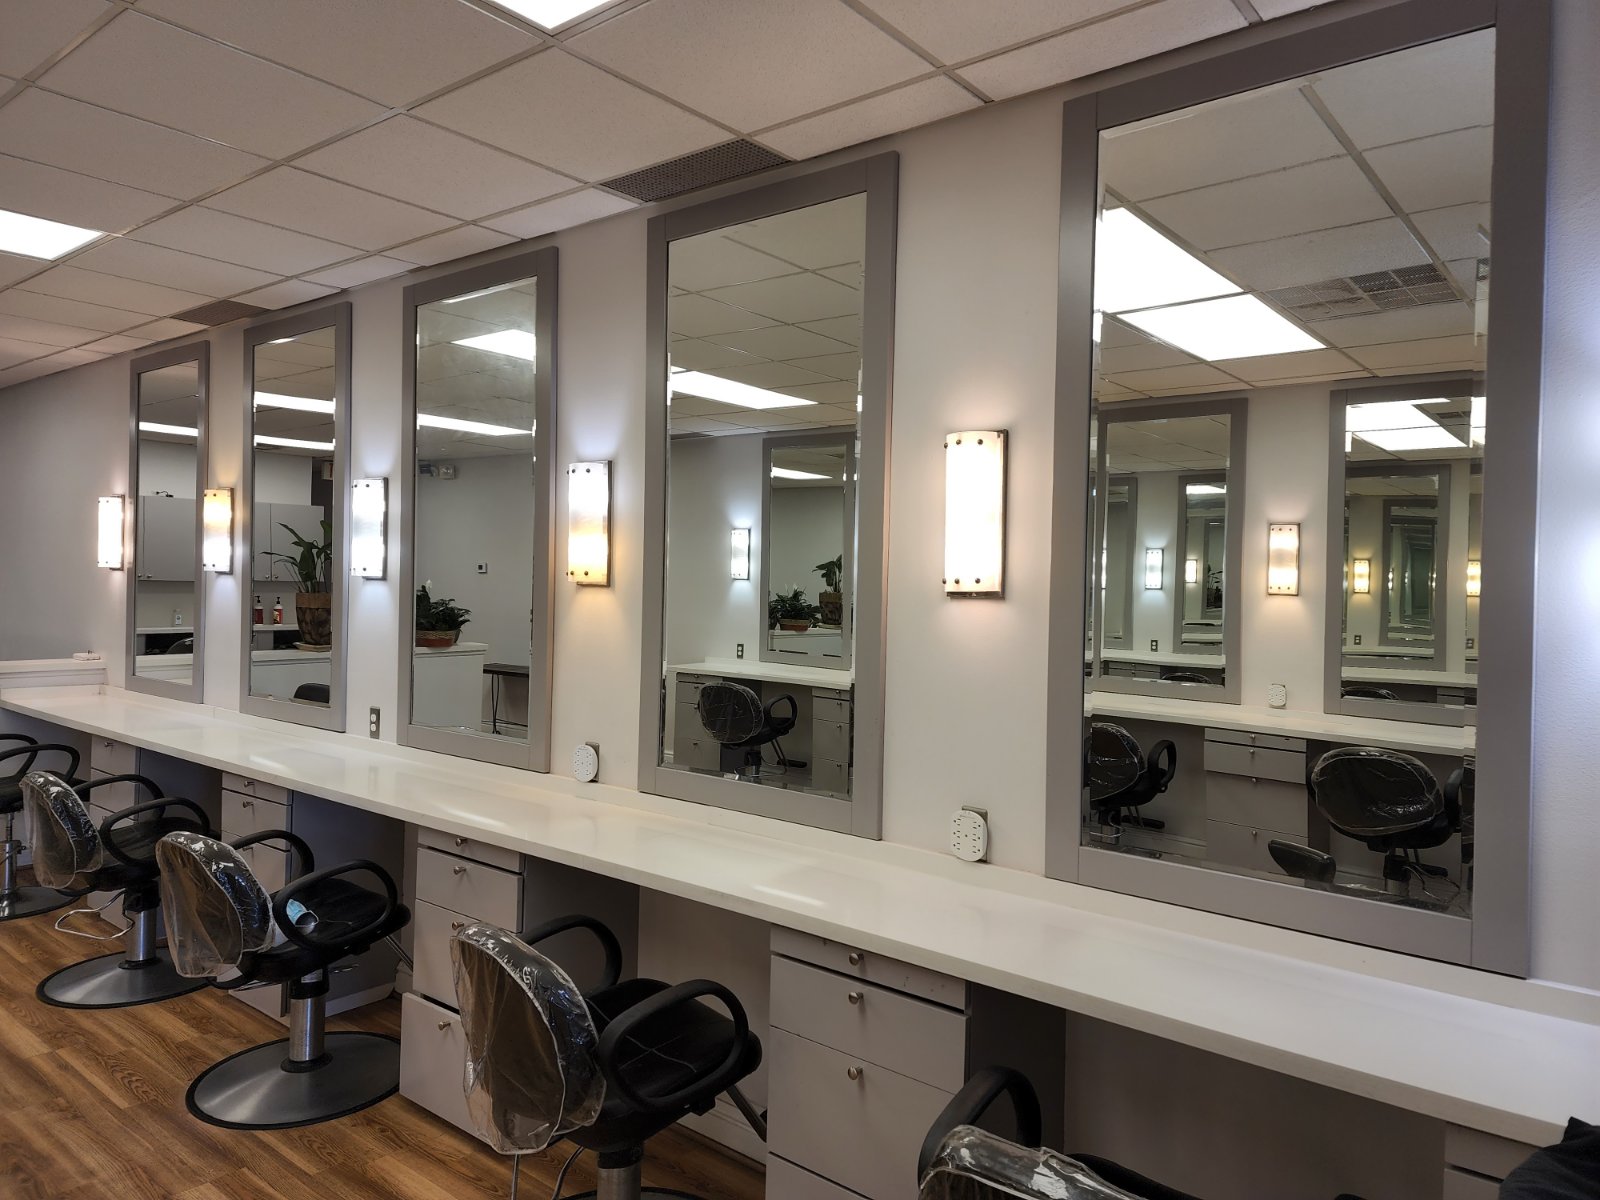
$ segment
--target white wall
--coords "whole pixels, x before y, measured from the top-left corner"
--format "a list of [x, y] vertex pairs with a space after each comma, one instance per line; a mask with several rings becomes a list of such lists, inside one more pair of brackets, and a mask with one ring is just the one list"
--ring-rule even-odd
[[[670, 536], [665, 653], [668, 663], [698, 662], [708, 658], [734, 658], [739, 643], [755, 659], [766, 610], [760, 592], [762, 435], [725, 437], [681, 438], [671, 442]], [[751, 579], [736, 581], [729, 577], [729, 535], [734, 526], [752, 529]]]
[[774, 592], [799, 586], [813, 605], [823, 589], [822, 575], [814, 569], [820, 563], [831, 560], [842, 553], [845, 535], [843, 494], [840, 488], [799, 487], [773, 489], [770, 504], [770, 587]]
[[[1129, 648], [1136, 651], [1148, 651], [1153, 640], [1160, 652], [1173, 652], [1179, 649], [1174, 643], [1174, 610], [1176, 589], [1182, 586], [1183, 568], [1177, 559], [1179, 498], [1178, 472], [1147, 472], [1137, 475], [1136, 529], [1128, 582], [1132, 597], [1132, 633]], [[1162, 586], [1158, 589], [1145, 588], [1145, 552], [1151, 548], [1162, 549]]]
[[194, 498], [196, 483], [196, 448], [193, 442], [186, 443], [166, 442], [145, 438], [140, 440], [139, 461], [139, 491], [141, 495], [165, 493], [175, 497]]
[[260, 503], [276, 503], [306, 505], [311, 503], [312, 472], [316, 461], [311, 457], [257, 451], [254, 462], [255, 482], [255, 502]]

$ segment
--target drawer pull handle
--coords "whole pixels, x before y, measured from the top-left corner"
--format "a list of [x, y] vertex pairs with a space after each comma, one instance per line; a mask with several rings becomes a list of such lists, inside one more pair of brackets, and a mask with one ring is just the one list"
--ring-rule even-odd
[[458, 921], [453, 921], [450, 925], [452, 932], [460, 932], [464, 927], [464, 922]]
[[458, 837], [460, 836], [454, 838], [454, 846], [461, 847], [467, 844], [468, 840], [464, 837]]
[[847, 960], [849, 965], [855, 967], [861, 965], [864, 959], [863, 953], [859, 951], [853, 951], [848, 954]]
[[468, 869], [464, 866], [457, 865], [457, 866], [452, 867], [452, 874], [458, 876], [465, 874]]
[[242, 801], [242, 808], [248, 809], [253, 808], [254, 804], [253, 800], [247, 799]]
[[847, 994], [847, 1000], [852, 1005], [860, 1005], [863, 999], [863, 994], [858, 991], [852, 991]]
[[437, 1022], [437, 1029], [442, 1032], [449, 1030], [452, 1026], [454, 1022], [447, 1020]]
[[863, 1075], [863, 1068], [857, 1065], [854, 1065], [847, 1068], [847, 1077], [852, 1081], [859, 1081]]

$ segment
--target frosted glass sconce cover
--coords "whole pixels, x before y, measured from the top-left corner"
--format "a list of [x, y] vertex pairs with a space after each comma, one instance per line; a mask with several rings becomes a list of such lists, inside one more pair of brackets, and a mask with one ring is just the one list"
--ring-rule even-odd
[[1466, 587], [1466, 596], [1475, 598], [1481, 596], [1481, 560], [1469, 560], [1467, 564]]
[[233, 568], [233, 488], [211, 488], [204, 491], [202, 510], [202, 565], [204, 570], [216, 574], [230, 574]]
[[568, 469], [568, 578], [579, 585], [609, 586], [609, 516], [610, 498], [608, 461], [572, 463]]
[[362, 478], [352, 483], [350, 559], [352, 576], [367, 579], [386, 579], [387, 501], [388, 478]]
[[1299, 595], [1299, 568], [1300, 526], [1296, 524], [1270, 524], [1269, 528], [1267, 590], [1268, 595]]
[[1008, 434], [1003, 429], [954, 432], [945, 437], [946, 482], [944, 568], [943, 586], [947, 597], [1003, 598], [1004, 587], [1006, 455]]
[[1159, 590], [1163, 587], [1164, 567], [1164, 549], [1151, 547], [1145, 550], [1144, 589], [1149, 590]]
[[1371, 572], [1371, 559], [1360, 558], [1352, 561], [1350, 580], [1352, 594], [1370, 594]]
[[124, 547], [125, 497], [121, 495], [103, 496], [98, 499], [97, 526], [97, 565], [103, 569], [121, 570], [125, 567]]
[[749, 528], [732, 528], [730, 539], [730, 576], [732, 580], [750, 580], [750, 560], [751, 532]]

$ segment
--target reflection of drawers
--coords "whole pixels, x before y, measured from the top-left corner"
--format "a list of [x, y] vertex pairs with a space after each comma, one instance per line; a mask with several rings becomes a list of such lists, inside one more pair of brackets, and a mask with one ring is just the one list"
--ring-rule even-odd
[[1307, 795], [1304, 786], [1255, 777], [1214, 773], [1206, 774], [1206, 814], [1209, 820], [1252, 826], [1260, 826], [1304, 838], [1308, 830]]
[[850, 762], [850, 727], [848, 723], [818, 719], [814, 719], [812, 726], [812, 753], [815, 758], [842, 763]]
[[707, 683], [719, 682], [718, 677], [707, 675], [681, 674], [677, 676], [675, 701], [679, 703], [697, 704], [700, 691]]
[[1306, 776], [1306, 755], [1303, 749], [1295, 751], [1212, 741], [1205, 742], [1205, 766], [1207, 771], [1245, 777], [1275, 780], [1304, 787]]
[[813, 760], [811, 767], [813, 789], [848, 796], [850, 789], [850, 767], [846, 764], [824, 760]]
[[680, 703], [677, 707], [673, 751], [673, 762], [675, 766], [703, 770], [718, 770], [720, 766], [720, 745], [706, 733], [696, 705]]
[[1256, 871], [1283, 874], [1271, 857], [1268, 847], [1272, 840], [1288, 841], [1304, 845], [1307, 839], [1303, 834], [1294, 834], [1262, 827], [1241, 825], [1212, 820], [1207, 820], [1207, 858], [1213, 861]]
[[846, 692], [842, 694], [827, 690], [817, 689], [814, 694], [813, 705], [813, 718], [818, 721], [824, 721], [848, 724], [851, 719], [850, 701]]
[[846, 689], [814, 688], [812, 694], [811, 753], [812, 786], [816, 790], [846, 795], [850, 792], [850, 765], [852, 761], [852, 693]]

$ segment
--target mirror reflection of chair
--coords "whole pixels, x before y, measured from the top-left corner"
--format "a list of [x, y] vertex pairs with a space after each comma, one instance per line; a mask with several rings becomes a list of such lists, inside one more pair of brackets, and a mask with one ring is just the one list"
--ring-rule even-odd
[[1387, 688], [1370, 684], [1354, 684], [1342, 686], [1341, 691], [1341, 698], [1367, 699], [1377, 700], [1396, 701], [1399, 697], [1395, 692]]
[[1183, 684], [1213, 684], [1213, 680], [1198, 672], [1177, 670], [1164, 672], [1161, 676], [1162, 682], [1171, 682]]
[[[763, 707], [759, 696], [751, 689], [741, 684], [725, 681], [703, 685], [699, 693], [697, 711], [706, 731], [721, 745], [721, 767], [724, 772], [735, 772], [748, 778], [758, 778], [763, 764], [761, 746], [772, 744], [780, 767], [787, 770], [789, 763], [779, 740], [795, 728], [799, 711], [793, 694], [781, 695]], [[786, 713], [776, 711], [786, 705]]]
[[66, 777], [76, 782], [81, 757], [72, 746], [53, 743], [41, 745], [27, 734], [0, 734], [0, 743], [21, 742], [20, 746], [0, 751], [0, 762], [21, 758], [21, 767], [0, 778], [0, 812], [5, 818], [4, 841], [0, 848], [0, 922], [56, 910], [71, 901], [71, 895], [46, 887], [21, 885], [18, 878], [19, 862], [22, 845], [15, 837], [15, 817], [23, 811], [24, 803], [21, 780], [33, 768], [40, 755], [63, 755], [66, 759]]
[[1126, 728], [1110, 722], [1095, 722], [1091, 726], [1086, 746], [1085, 770], [1091, 813], [1115, 831], [1105, 840], [1117, 840], [1123, 826], [1159, 830], [1165, 827], [1164, 821], [1139, 815], [1135, 810], [1166, 792], [1177, 771], [1177, 751], [1171, 740], [1158, 741], [1147, 757], [1138, 742]]
[[[36, 994], [43, 1003], [66, 1008], [120, 1008], [166, 999], [196, 990], [201, 985], [182, 977], [173, 967], [169, 952], [158, 945], [160, 906], [156, 845], [165, 834], [181, 831], [210, 831], [209, 818], [193, 801], [164, 796], [158, 785], [141, 775], [114, 775], [73, 786], [48, 772], [32, 771], [22, 778], [22, 790], [34, 831], [34, 870], [41, 884], [82, 896], [94, 890], [119, 892], [126, 928], [109, 935], [87, 933], [62, 925], [73, 916], [102, 910], [74, 909], [56, 921], [57, 929], [99, 942], [124, 938], [124, 951], [83, 961], [59, 970], [39, 983]], [[97, 829], [84, 799], [93, 789], [129, 782], [153, 799], [110, 815]]]
[[190, 654], [194, 653], [194, 640], [192, 636], [187, 636], [176, 640], [160, 653], [168, 655]]
[[[760, 1066], [762, 1049], [737, 998], [723, 985], [701, 979], [672, 986], [652, 979], [619, 980], [622, 953], [612, 932], [592, 917], [568, 917], [548, 923], [522, 937], [486, 924], [470, 924], [452, 935], [451, 948], [462, 1026], [467, 1042], [466, 1094], [469, 1109], [484, 1138], [500, 1153], [514, 1155], [511, 1195], [515, 1198], [521, 1153], [538, 1151], [563, 1138], [597, 1154], [600, 1200], [637, 1200], [642, 1196], [687, 1196], [668, 1189], [642, 1188], [641, 1165], [645, 1141], [690, 1114], [710, 1112], [720, 1094], [729, 1093], [760, 1134], [765, 1128], [735, 1086]], [[606, 970], [600, 986], [585, 996], [558, 965], [532, 945], [565, 930], [582, 927], [597, 936], [606, 952]], [[728, 1011], [725, 1016], [703, 1002], [711, 998]]]
[[331, 686], [325, 683], [304, 683], [295, 688], [292, 699], [297, 702], [325, 705], [330, 704]]

